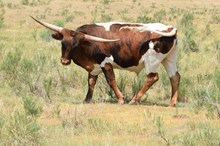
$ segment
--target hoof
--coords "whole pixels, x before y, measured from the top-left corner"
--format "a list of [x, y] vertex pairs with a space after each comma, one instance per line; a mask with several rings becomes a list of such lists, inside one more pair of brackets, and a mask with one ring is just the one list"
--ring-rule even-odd
[[169, 107], [175, 107], [176, 104], [170, 104]]
[[118, 100], [118, 104], [120, 105], [124, 104], [124, 100], [122, 99], [123, 100]]
[[171, 101], [169, 105], [169, 107], [175, 107], [176, 106], [176, 102]]
[[88, 104], [93, 102], [90, 100], [83, 100], [83, 104]]
[[127, 104], [132, 105], [138, 105], [139, 103], [139, 102], [133, 99]]

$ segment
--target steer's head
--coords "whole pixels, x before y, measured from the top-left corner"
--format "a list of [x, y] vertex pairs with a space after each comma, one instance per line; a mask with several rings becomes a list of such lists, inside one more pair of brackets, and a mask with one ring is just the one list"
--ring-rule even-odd
[[60, 40], [61, 42], [61, 50], [62, 54], [61, 59], [61, 63], [64, 65], [69, 65], [71, 62], [71, 55], [74, 48], [78, 45], [80, 40], [85, 39], [84, 36], [84, 34], [67, 29], [62, 29], [61, 32], [57, 32], [51, 35], [53, 39]]
[[57, 26], [41, 21], [38, 20], [33, 17], [32, 17], [35, 21], [49, 29], [55, 32], [55, 33], [50, 36], [55, 39], [61, 41], [61, 46], [62, 44], [61, 51], [62, 49], [61, 63], [64, 65], [69, 65], [71, 62], [71, 53], [73, 50], [73, 49], [77, 47], [80, 41], [84, 40], [84, 41], [88, 40], [87, 41], [107, 42], [113, 42], [118, 41], [120, 40], [116, 39], [111, 40], [97, 37], [85, 34], [81, 32], [75, 31], [68, 29], [67, 29]]

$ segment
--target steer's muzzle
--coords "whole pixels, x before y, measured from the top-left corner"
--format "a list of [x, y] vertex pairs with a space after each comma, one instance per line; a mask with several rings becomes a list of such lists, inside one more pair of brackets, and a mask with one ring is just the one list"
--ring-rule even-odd
[[71, 62], [71, 60], [63, 58], [61, 58], [61, 63], [64, 65], [69, 65]]

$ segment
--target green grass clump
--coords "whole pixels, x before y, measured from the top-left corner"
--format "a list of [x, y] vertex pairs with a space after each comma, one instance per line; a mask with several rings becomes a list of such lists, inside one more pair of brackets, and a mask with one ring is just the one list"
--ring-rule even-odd
[[44, 4], [48, 4], [51, 0], [43, 0], [45, 1], [39, 0], [21, 0], [21, 4], [24, 5], [32, 6], [36, 6]]
[[36, 120], [33, 119], [24, 114], [17, 112], [15, 112], [5, 121], [3, 126], [1, 130], [2, 135], [3, 134], [1, 142], [4, 145], [37, 145], [41, 143], [41, 140], [40, 127]]
[[0, 0], [0, 28], [2, 28], [4, 23], [4, 13], [5, 15], [4, 5], [2, 1], [3, 0]]
[[181, 143], [181, 145], [186, 145], [190, 146], [197, 145], [208, 145], [212, 146], [219, 145], [219, 137], [220, 139], [219, 131], [220, 133], [219, 129], [212, 128], [210, 124], [202, 124], [196, 125], [192, 123], [189, 123], [189, 127], [186, 128], [189, 130], [189, 131], [183, 134], [183, 139], [179, 139]]
[[135, 21], [137, 23], [148, 23], [152, 22], [152, 18], [148, 16], [145, 14], [138, 16]]
[[[32, 116], [30, 116], [28, 112], [23, 112], [23, 110], [19, 109], [17, 109], [9, 116], [0, 117], [0, 142], [1, 145], [41, 145], [43, 142], [43, 138], [41, 134], [41, 128], [39, 124], [38, 123], [36, 118]], [[27, 110], [27, 103], [24, 103], [25, 110]], [[28, 110], [31, 111], [29, 106]]]
[[22, 98], [23, 102], [24, 109], [27, 115], [30, 115], [34, 117], [40, 116], [43, 111], [42, 105], [39, 103], [39, 99], [35, 97], [36, 98], [32, 97], [24, 97]]

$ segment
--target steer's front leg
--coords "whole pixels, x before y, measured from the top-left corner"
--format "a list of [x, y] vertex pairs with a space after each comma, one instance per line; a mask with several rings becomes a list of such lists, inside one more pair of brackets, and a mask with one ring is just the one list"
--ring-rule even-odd
[[113, 90], [116, 95], [118, 99], [118, 103], [121, 104], [123, 104], [124, 103], [123, 96], [117, 85], [115, 80], [115, 76], [112, 65], [110, 63], [106, 63], [104, 66], [103, 68], [102, 66], [102, 70], [109, 85]]
[[148, 89], [157, 81], [158, 81], [159, 77], [158, 78], [158, 73], [149, 73], [146, 78], [143, 86], [135, 95], [129, 103], [130, 104], [134, 104], [140, 101], [141, 98]]
[[91, 100], [93, 95], [94, 86], [95, 86], [98, 75], [95, 76], [90, 74], [89, 72], [88, 77], [88, 90], [85, 100], [84, 98], [84, 103], [88, 103], [92, 101]]

